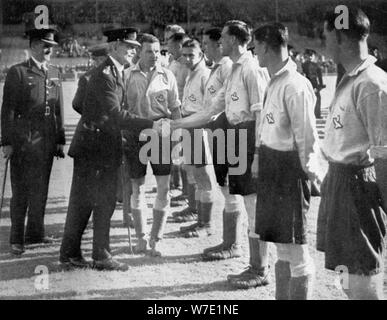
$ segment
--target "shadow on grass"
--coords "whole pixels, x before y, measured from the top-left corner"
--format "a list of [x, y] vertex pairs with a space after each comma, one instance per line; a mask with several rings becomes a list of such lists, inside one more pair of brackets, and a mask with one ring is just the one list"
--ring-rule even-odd
[[[39, 244], [26, 246], [26, 251], [20, 256], [16, 256], [9, 253], [10, 247], [8, 240], [9, 238], [9, 227], [0, 227], [0, 281], [6, 281], [16, 279], [31, 278], [34, 274], [35, 268], [39, 265], [44, 265], [48, 267], [50, 273], [63, 271], [63, 269], [59, 264], [59, 251], [63, 235], [64, 224], [54, 224], [46, 226], [46, 234], [52, 235], [56, 238], [53, 244]], [[148, 250], [147, 254], [139, 255], [130, 255], [128, 243], [128, 235], [124, 233], [120, 235], [111, 235], [110, 239], [112, 255], [119, 261], [124, 262], [133, 267], [148, 265], [156, 265], [172, 263], [188, 263], [202, 261], [201, 254], [196, 254], [175, 256], [151, 257]], [[86, 257], [91, 256], [92, 238], [92, 231], [83, 236], [82, 247], [83, 252]], [[137, 238], [132, 236], [132, 244], [134, 247], [137, 243]]]
[[[50, 197], [47, 202], [47, 206], [45, 212], [46, 215], [59, 214], [65, 214], [67, 213], [68, 205], [67, 199], [64, 197]], [[1, 213], [1, 218], [10, 218], [10, 199], [12, 198], [6, 197], [8, 198], [4, 198], [2, 214]]]

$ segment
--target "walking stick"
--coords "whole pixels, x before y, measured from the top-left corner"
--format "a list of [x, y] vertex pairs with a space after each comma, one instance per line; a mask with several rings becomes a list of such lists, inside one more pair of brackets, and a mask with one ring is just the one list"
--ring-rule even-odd
[[123, 204], [123, 219], [128, 231], [129, 251], [130, 254], [133, 254], [133, 252], [130, 225], [131, 225], [130, 221], [129, 212], [129, 198], [130, 196], [128, 191], [126, 187], [129, 182], [127, 177], [128, 171], [128, 165], [127, 160], [124, 154], [123, 153], [122, 158], [121, 176], [122, 182]]
[[0, 203], [0, 221], [1, 219], [3, 204], [5, 189], [6, 180], [8, 168], [9, 158], [8, 156], [6, 159], [5, 165], [5, 169], [3, 177], [2, 186], [1, 196]]

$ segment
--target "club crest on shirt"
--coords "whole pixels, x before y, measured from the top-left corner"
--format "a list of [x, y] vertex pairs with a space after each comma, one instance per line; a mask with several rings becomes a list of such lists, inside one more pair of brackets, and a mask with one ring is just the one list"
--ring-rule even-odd
[[192, 94], [187, 98], [192, 102], [196, 102], [197, 101], [196, 97]]
[[274, 124], [275, 122], [274, 117], [272, 113], [268, 113], [267, 115], [266, 113], [266, 117], [268, 124]]
[[212, 95], [214, 95], [216, 92], [216, 90], [212, 84], [208, 89], [209, 93]]
[[343, 128], [343, 124], [342, 124], [340, 119], [340, 115], [335, 116], [337, 117], [333, 117], [332, 121], [333, 119], [334, 128], [337, 129], [341, 129]]
[[163, 94], [160, 94], [155, 97], [156, 101], [158, 101], [160, 103], [164, 103], [165, 101], [165, 96], [164, 98]]
[[234, 101], [238, 101], [239, 99], [239, 98], [236, 92], [235, 92], [231, 95], [231, 99]]

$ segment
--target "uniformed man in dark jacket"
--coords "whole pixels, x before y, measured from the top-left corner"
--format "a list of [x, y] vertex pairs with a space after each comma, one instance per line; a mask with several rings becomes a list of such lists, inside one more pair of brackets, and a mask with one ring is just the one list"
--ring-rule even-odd
[[[77, 137], [74, 137], [69, 155], [74, 158], [74, 177], [79, 180], [79, 185], [87, 185], [87, 192], [82, 195], [85, 206], [92, 205], [93, 219], [93, 253], [94, 267], [99, 270], [127, 270], [127, 265], [119, 262], [111, 257], [109, 243], [110, 220], [116, 205], [117, 171], [121, 163], [122, 155], [122, 144], [121, 129], [141, 130], [153, 127], [153, 121], [133, 117], [123, 108], [124, 98], [124, 85], [122, 76], [125, 64], [135, 49], [136, 42], [132, 40], [127, 40], [127, 29], [117, 29], [104, 33], [108, 37], [109, 47], [108, 58], [100, 65], [92, 71], [86, 89], [86, 96], [82, 111], [82, 129]], [[71, 210], [75, 197], [70, 197], [70, 202], [60, 254], [60, 262], [76, 266], [86, 266], [87, 262], [83, 259], [80, 248], [80, 241], [87, 219], [82, 220], [81, 225], [76, 210]]]
[[[4, 88], [3, 102], [1, 112], [1, 128], [3, 152], [6, 158], [10, 158], [12, 195], [10, 207], [11, 217], [11, 231], [10, 240], [12, 254], [23, 254], [25, 244], [53, 242], [51, 238], [45, 237], [44, 224], [44, 217], [48, 191], [49, 180], [54, 156], [64, 157], [63, 148], [65, 141], [59, 74], [59, 70], [48, 64], [53, 50], [53, 46], [57, 45], [54, 39], [54, 29], [32, 29], [28, 33], [30, 40], [31, 58], [25, 62], [12, 66], [8, 72]], [[24, 229], [26, 213], [28, 217], [26, 231]]]
[[[67, 218], [77, 219], [69, 224], [75, 228], [71, 230], [73, 244], [79, 251], [78, 258], [62, 256], [61, 260], [71, 266], [80, 267], [87, 267], [91, 265], [83, 259], [79, 259], [82, 255], [80, 252], [81, 239], [93, 209], [93, 205], [92, 201], [85, 201], [85, 196], [90, 188], [90, 186], [84, 183], [84, 179], [78, 175], [78, 167], [74, 167], [73, 178], [70, 194], [70, 199], [68, 211]], [[73, 109], [81, 115], [83, 110], [86, 99], [86, 92], [87, 86], [94, 69], [104, 62], [107, 58], [108, 52], [108, 43], [103, 43], [90, 48], [89, 49], [92, 68], [79, 78], [77, 90], [72, 103]], [[81, 118], [77, 125], [72, 142], [69, 148], [69, 155], [73, 156], [77, 147], [77, 143], [82, 136], [83, 122]]]
[[317, 99], [314, 111], [316, 118], [321, 118], [321, 96], [320, 91], [326, 87], [323, 83], [322, 73], [322, 69], [319, 64], [315, 62], [316, 55], [316, 51], [312, 49], [306, 49], [304, 54], [306, 61], [302, 65], [302, 69], [305, 77], [309, 79], [314, 89], [315, 94]]
[[106, 60], [108, 53], [108, 43], [103, 43], [94, 46], [88, 49], [90, 56], [90, 60], [91, 60], [90, 64], [91, 68], [84, 74], [79, 78], [77, 90], [73, 100], [73, 108], [77, 113], [82, 114], [82, 110], [85, 99], [86, 93], [86, 86], [91, 76], [93, 69], [97, 67]]

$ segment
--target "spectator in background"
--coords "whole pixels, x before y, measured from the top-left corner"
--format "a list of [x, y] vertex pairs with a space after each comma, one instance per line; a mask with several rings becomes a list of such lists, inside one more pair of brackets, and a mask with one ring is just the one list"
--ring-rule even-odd
[[173, 34], [178, 33], [185, 33], [185, 30], [180, 26], [175, 24], [173, 25], [167, 25], [164, 32], [164, 42], [166, 43]]
[[80, 57], [82, 55], [82, 51], [81, 47], [78, 42], [77, 40], [72, 38], [72, 41], [70, 43], [70, 49], [69, 56], [72, 57]]
[[302, 65], [302, 69], [304, 74], [309, 80], [312, 84], [317, 99], [314, 111], [316, 118], [321, 118], [321, 98], [320, 91], [327, 86], [323, 85], [322, 73], [322, 69], [316, 61], [316, 51], [312, 49], [306, 49], [304, 54], [306, 61]]
[[375, 65], [376, 65], [382, 69], [387, 72], [387, 59], [383, 59], [383, 57], [381, 53], [378, 48], [379, 47], [373, 46], [372, 45], [369, 49], [369, 53], [377, 59], [376, 63], [375, 61]]
[[302, 74], [303, 73], [302, 68], [302, 64], [299, 58], [299, 54], [292, 45], [288, 45], [288, 53], [292, 60], [296, 63], [297, 67], [297, 71]]
[[373, 56], [377, 59], [377, 62], [383, 59], [381, 52], [380, 52], [378, 47], [374, 46], [370, 46], [369, 49], [369, 54]]

